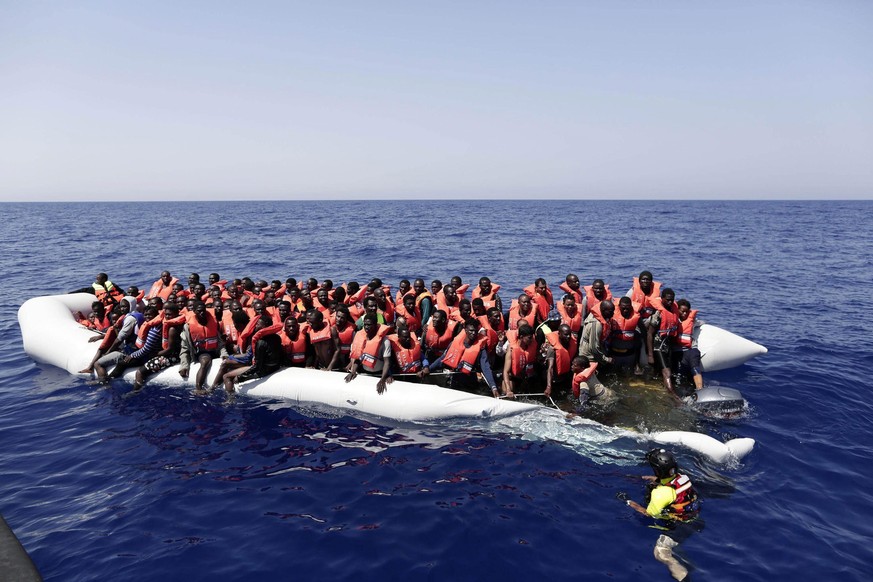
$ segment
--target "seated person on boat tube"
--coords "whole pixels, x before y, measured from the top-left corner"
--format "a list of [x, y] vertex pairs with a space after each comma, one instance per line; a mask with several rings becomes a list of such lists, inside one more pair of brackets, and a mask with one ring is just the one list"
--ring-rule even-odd
[[423, 377], [444, 367], [453, 372], [450, 384], [452, 388], [470, 390], [478, 386], [478, 380], [477, 371], [482, 373], [483, 378], [491, 390], [493, 395], [498, 396], [498, 390], [489, 361], [488, 352], [488, 337], [480, 334], [480, 322], [476, 319], [470, 318], [464, 323], [463, 332], [454, 337], [451, 343], [444, 353], [422, 369], [420, 376]]
[[368, 311], [362, 318], [363, 328], [356, 333], [351, 347], [349, 372], [345, 379], [346, 383], [354, 380], [360, 370], [370, 375], [381, 375], [380, 379], [377, 383], [377, 392], [381, 394], [385, 389], [386, 385], [394, 381], [390, 374], [390, 360], [392, 352], [391, 346], [386, 337], [391, 327], [379, 324], [377, 314]]

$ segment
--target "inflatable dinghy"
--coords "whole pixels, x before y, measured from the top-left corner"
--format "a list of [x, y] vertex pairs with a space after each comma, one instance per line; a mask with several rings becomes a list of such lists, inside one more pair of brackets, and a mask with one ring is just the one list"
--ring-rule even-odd
[[[377, 377], [360, 375], [350, 383], [345, 382], [345, 373], [301, 368], [285, 368], [267, 377], [242, 383], [238, 387], [239, 393], [253, 396], [286, 399], [297, 405], [323, 405], [348, 412], [406, 422], [426, 422], [445, 419], [498, 419], [544, 409], [541, 405], [483, 396], [425, 384], [416, 384], [395, 379], [380, 396], [376, 390]], [[95, 296], [82, 293], [39, 297], [28, 300], [21, 307], [18, 314], [25, 352], [37, 362], [57, 367], [76, 375], [89, 364], [97, 349], [97, 344], [88, 341], [95, 333], [76, 322], [73, 313], [77, 311], [88, 312]], [[749, 443], [732, 448], [704, 434], [677, 431], [666, 433], [654, 433], [647, 436], [657, 442], [674, 442], [702, 453], [719, 462], [726, 462], [733, 454], [737, 460], [750, 451], [754, 443], [753, 439], [737, 439]], [[173, 366], [149, 378], [148, 383], [154, 385], [193, 386], [198, 366], [195, 362], [191, 367], [188, 378], [184, 379], [178, 374], [178, 366]], [[132, 384], [135, 371], [131, 368], [123, 377]], [[211, 375], [216, 373], [219, 366], [217, 362], [212, 364]]]

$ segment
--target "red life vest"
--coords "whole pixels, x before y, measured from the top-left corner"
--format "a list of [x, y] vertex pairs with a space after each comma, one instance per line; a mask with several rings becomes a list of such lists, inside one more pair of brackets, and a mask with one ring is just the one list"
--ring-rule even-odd
[[407, 324], [409, 331], [414, 333], [421, 329], [421, 314], [418, 306], [414, 307], [414, 312], [410, 313], [402, 303], [396, 306], [396, 314], [399, 316], [404, 318]]
[[536, 341], [531, 341], [527, 349], [521, 348], [517, 330], [509, 330], [506, 334], [511, 346], [511, 372], [513, 376], [520, 377], [531, 377], [534, 373], [534, 365], [536, 361], [537, 353], [537, 346]]
[[316, 330], [311, 327], [308, 330], [309, 339], [311, 344], [321, 343], [319, 342], [327, 341], [331, 339], [331, 326], [325, 323], [324, 324], [321, 330]]
[[688, 476], [681, 474], [676, 474], [666, 486], [670, 486], [674, 490], [676, 497], [674, 501], [665, 509], [665, 512], [675, 515], [679, 520], [692, 518], [696, 510], [697, 495]]
[[417, 337], [413, 334], [410, 334], [412, 345], [411, 349], [405, 347], [400, 343], [398, 334], [393, 334], [388, 336], [400, 373], [411, 373], [418, 372], [421, 368], [421, 347]]
[[144, 346], [148, 331], [152, 328], [163, 323], [163, 313], [161, 312], [151, 320], [145, 321], [140, 325], [135, 342], [136, 349]]
[[612, 295], [608, 285], [605, 285], [605, 298], [601, 300], [595, 297], [592, 288], [593, 286], [590, 285], [583, 288], [586, 296], [586, 306], [589, 311], [593, 311], [593, 306], [598, 305], [605, 300], [607, 301], [612, 299]]
[[578, 342], [571, 334], [569, 347], [564, 347], [560, 341], [558, 332], [551, 332], [544, 335], [555, 352], [555, 366], [557, 375], [563, 375], [570, 371], [570, 361], [576, 354], [578, 350]]
[[680, 320], [681, 330], [678, 342], [683, 348], [691, 348], [693, 341], [693, 332], [695, 319], [698, 312], [698, 310], [690, 310], [688, 317], [684, 321]]
[[360, 360], [364, 368], [369, 371], [374, 371], [380, 355], [380, 348], [383, 340], [391, 328], [381, 324], [373, 338], [369, 338], [365, 330], [361, 329], [355, 335], [351, 348], [350, 356], [352, 360]]
[[450, 370], [461, 372], [467, 374], [475, 373], [475, 367], [478, 362], [481, 350], [486, 344], [486, 338], [481, 336], [469, 347], [465, 346], [466, 338], [466, 333], [461, 333], [456, 336], [447, 350], [443, 361], [443, 365]]
[[346, 327], [341, 330], [337, 327], [334, 328], [337, 330], [341, 353], [347, 355], [351, 352], [351, 347], [356, 331], [356, 326], [350, 323], [347, 323]]
[[236, 343], [238, 339], [238, 332], [232, 320], [232, 312], [228, 310], [222, 313], [222, 331], [226, 339], [231, 342]]
[[660, 297], [661, 283], [653, 280], [651, 293], [645, 294], [640, 287], [638, 277], [633, 278], [633, 284], [630, 297], [633, 302], [640, 305], [640, 312], [642, 317], [646, 318], [650, 316], [654, 313], [655, 309], [652, 305], [651, 301]]
[[534, 305], [535, 309], [539, 315], [541, 320], [547, 320], [550, 309], [554, 306], [554, 300], [551, 290], [547, 287], [545, 292], [543, 295], [536, 293], [536, 284], [527, 286], [522, 291], [530, 297]]
[[95, 283], [91, 284], [95, 292], [96, 299], [102, 302], [107, 307], [113, 306], [119, 302], [124, 297], [124, 293], [120, 290], [110, 281], [106, 281], [102, 286]]
[[571, 317], [562, 303], [557, 304], [557, 309], [561, 316], [562, 320], [561, 324], [567, 324], [571, 329], [574, 334], [578, 334], [581, 329], [583, 321], [582, 312], [577, 303], [576, 315]]
[[622, 316], [618, 307], [618, 303], [614, 301], [616, 308], [613, 317], [614, 326], [611, 339], [627, 342], [633, 342], [634, 338], [640, 319], [640, 315], [635, 307], [631, 317], [626, 319]]
[[442, 355], [451, 343], [453, 339], [453, 327], [449, 325], [446, 326], [446, 330], [440, 335], [433, 325], [427, 325], [424, 339], [424, 344], [435, 356]]
[[564, 292], [573, 296], [576, 303], [581, 303], [583, 295], [581, 291], [570, 288], [568, 284], [564, 280], [559, 286], [560, 289], [564, 291]]
[[292, 339], [284, 332], [279, 334], [282, 342], [282, 346], [287, 360], [291, 366], [301, 366], [305, 364], [306, 356], [307, 336], [302, 330], [298, 330], [297, 339]]
[[165, 286], [162, 279], [159, 279], [153, 283], [146, 297], [150, 299], [155, 297], [159, 297], [165, 301], [170, 294], [172, 294], [172, 289], [175, 284], [178, 283], [178, 278], [173, 277], [168, 285]]
[[445, 311], [449, 320], [458, 322], [462, 321], [459, 310], [460, 299], [456, 299], [455, 303], [451, 306], [447, 304], [445, 296], [441, 291], [436, 297], [436, 307]]
[[659, 337], [679, 337], [680, 321], [678, 315], [678, 309], [675, 303], [672, 304], [672, 310], [668, 310], [664, 307], [661, 298], [655, 298], [650, 301], [651, 306], [658, 310], [661, 315], [660, 322], [660, 326], [657, 332]]
[[195, 351], [214, 351], [218, 349], [219, 345], [219, 325], [213, 313], [206, 311], [206, 324], [201, 324], [194, 313], [188, 313], [186, 318], [189, 328], [189, 332], [193, 346]]
[[533, 305], [529, 314], [525, 316], [520, 315], [519, 305], [517, 300], [513, 300], [508, 317], [508, 329], [513, 330], [518, 328], [519, 321], [523, 320], [533, 327], [535, 324], [537, 313], [537, 309]]
[[572, 381], [572, 389], [574, 396], [578, 398], [581, 392], [581, 384], [588, 381], [595, 372], [598, 366], [598, 362], [593, 362], [585, 369], [578, 373], [574, 374]]
[[491, 291], [488, 295], [481, 295], [481, 290], [478, 286], [474, 288], [471, 294], [472, 299], [480, 298], [482, 299], [486, 309], [489, 309], [496, 306], [496, 296], [501, 286], [493, 283], [492, 282]]

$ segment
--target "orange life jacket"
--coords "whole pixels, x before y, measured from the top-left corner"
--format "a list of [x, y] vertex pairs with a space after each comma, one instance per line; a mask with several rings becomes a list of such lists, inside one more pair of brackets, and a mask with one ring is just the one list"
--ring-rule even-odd
[[115, 305], [124, 297], [124, 293], [119, 289], [110, 281], [106, 281], [102, 286], [95, 283], [91, 284], [95, 292], [96, 299], [102, 302], [105, 306], [110, 307]]
[[605, 298], [601, 300], [596, 298], [593, 292], [591, 284], [583, 288], [585, 293], [586, 299], [586, 306], [589, 311], [593, 311], [595, 305], [599, 305], [603, 301], [608, 301], [612, 299], [612, 295], [608, 285], [605, 285]]
[[528, 295], [534, 303], [535, 309], [539, 315], [541, 320], [547, 320], [550, 309], [554, 306], [554, 299], [551, 291], [547, 286], [545, 293], [542, 295], [536, 293], [536, 285], [532, 284], [523, 289], [524, 293]]
[[490, 295], [481, 295], [481, 290], [478, 286], [473, 289], [472, 294], [472, 299], [480, 298], [482, 299], [486, 309], [489, 309], [496, 306], [496, 296], [501, 286], [492, 283]]
[[570, 316], [562, 302], [557, 304], [557, 309], [561, 316], [562, 320], [562, 324], [567, 324], [571, 329], [574, 334], [578, 334], [581, 329], [583, 321], [582, 316], [582, 310], [577, 306], [576, 312], [575, 316]]
[[659, 328], [656, 334], [660, 337], [678, 337], [680, 334], [680, 321], [678, 315], [678, 309], [675, 303], [672, 304], [672, 310], [667, 310], [663, 304], [661, 298], [655, 298], [650, 300], [650, 305], [659, 311], [661, 315]]
[[513, 330], [518, 328], [519, 321], [523, 320], [533, 327], [535, 323], [537, 315], [537, 309], [533, 307], [528, 315], [524, 316], [521, 315], [517, 300], [513, 300], [508, 316], [508, 329]]
[[647, 296], [640, 287], [638, 277], [633, 278], [633, 284], [630, 297], [633, 302], [639, 304], [641, 309], [640, 313], [643, 318], [647, 318], [655, 312], [655, 308], [652, 306], [651, 301], [660, 297], [661, 282], [653, 281], [651, 292]]
[[574, 300], [577, 304], [582, 302], [583, 293], [582, 291], [574, 290], [567, 285], [566, 280], [560, 284], [558, 287], [566, 293], [572, 295], [574, 298]]
[[414, 312], [410, 313], [402, 303], [396, 306], [396, 314], [406, 320], [407, 326], [410, 332], [418, 332], [421, 328], [421, 315], [420, 310], [417, 305], [414, 309]]
[[170, 283], [165, 286], [162, 279], [159, 279], [153, 283], [146, 297], [150, 299], [156, 297], [160, 297], [164, 302], [171, 293], [172, 295], [172, 289], [175, 284], [178, 283], [178, 279], [172, 276]]
[[201, 324], [194, 313], [189, 313], [186, 318], [188, 323], [190, 336], [195, 352], [202, 351], [214, 351], [218, 349], [219, 345], [219, 325], [213, 313], [206, 311], [206, 324]]
[[309, 339], [311, 344], [314, 344], [330, 340], [331, 338], [331, 326], [326, 323], [325, 322], [321, 330], [315, 330], [314, 328], [310, 327], [308, 331]]
[[598, 366], [598, 362], [591, 362], [589, 367], [574, 375], [572, 381], [572, 389], [574, 396], [578, 398], [581, 392], [581, 384], [588, 381], [595, 372]]
[[287, 360], [291, 366], [304, 366], [306, 358], [307, 336], [301, 329], [298, 332], [296, 339], [292, 339], [284, 332], [279, 334], [282, 342], [282, 346]]
[[361, 329], [356, 333], [351, 347], [350, 358], [353, 360], [359, 360], [364, 368], [369, 371], [374, 371], [380, 355], [380, 347], [384, 338], [390, 330], [390, 326], [380, 325], [376, 333], [373, 338], [369, 338], [365, 330]]
[[534, 365], [536, 361], [537, 353], [537, 346], [536, 341], [531, 341], [527, 349], [521, 348], [517, 330], [510, 330], [505, 333], [511, 345], [511, 375], [518, 377], [531, 377], [534, 373]]
[[461, 333], [455, 337], [445, 354], [443, 361], [443, 365], [448, 369], [466, 374], [470, 374], [475, 373], [475, 368], [478, 362], [481, 350], [486, 346], [487, 339], [481, 336], [469, 347], [465, 345], [466, 339], [466, 333]]
[[698, 310], [690, 310], [688, 317], [684, 321], [680, 320], [681, 332], [678, 340], [678, 344], [685, 348], [691, 348], [693, 341], [693, 332], [695, 319], [698, 312]]
[[613, 300], [616, 306], [613, 318], [614, 325], [612, 332], [612, 339], [627, 342], [633, 342], [640, 319], [640, 315], [635, 305], [634, 313], [627, 319], [622, 316], [618, 306], [618, 301]]
[[555, 352], [555, 366], [557, 375], [563, 375], [570, 371], [570, 361], [576, 354], [578, 350], [578, 342], [571, 334], [569, 347], [564, 347], [560, 341], [558, 332], [551, 332], [544, 335]]
[[400, 343], [398, 334], [392, 334], [387, 336], [392, 348], [400, 373], [411, 373], [418, 372], [421, 368], [421, 347], [417, 337], [414, 334], [410, 334], [412, 345], [411, 349], [405, 347]]
[[433, 325], [428, 325], [425, 330], [424, 343], [425, 347], [433, 353], [434, 357], [442, 355], [451, 343], [453, 339], [453, 326], [447, 325], [445, 331], [440, 335]]
[[342, 331], [336, 326], [340, 347], [340, 351], [344, 354], [348, 355], [350, 353], [351, 347], [356, 331], [356, 326], [348, 322], [346, 326]]

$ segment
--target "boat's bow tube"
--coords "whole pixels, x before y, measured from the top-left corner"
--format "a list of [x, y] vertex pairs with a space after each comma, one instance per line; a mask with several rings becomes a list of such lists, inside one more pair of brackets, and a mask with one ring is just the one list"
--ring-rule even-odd
[[91, 303], [95, 301], [95, 296], [87, 293], [47, 296], [29, 299], [19, 309], [18, 316], [25, 352], [37, 362], [55, 366], [74, 374], [87, 367], [96, 352], [98, 344], [87, 342], [97, 334], [76, 322], [72, 314], [78, 310], [87, 315], [91, 310]]
[[750, 438], [737, 438], [724, 443], [706, 434], [682, 431], [664, 431], [650, 434], [650, 438], [656, 442], [662, 444], [680, 445], [702, 454], [719, 463], [726, 463], [732, 460], [740, 461], [751, 451], [755, 444], [755, 440]]
[[705, 372], [711, 372], [736, 367], [757, 356], [767, 354], [767, 348], [757, 343], [719, 327], [703, 323], [695, 333], [699, 350], [701, 354], [701, 363]]

